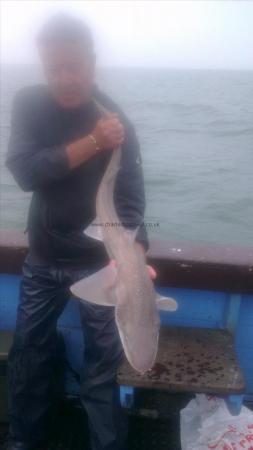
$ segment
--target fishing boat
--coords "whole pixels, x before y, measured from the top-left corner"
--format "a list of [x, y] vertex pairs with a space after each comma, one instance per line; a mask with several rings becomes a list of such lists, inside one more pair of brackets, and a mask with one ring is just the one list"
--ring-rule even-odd
[[[121, 401], [129, 416], [129, 449], [180, 449], [179, 438], [179, 411], [195, 393], [204, 393], [221, 396], [226, 400], [229, 409], [233, 415], [239, 414], [242, 404], [253, 405], [253, 247], [244, 247], [200, 244], [163, 240], [151, 240], [148, 261], [157, 271], [156, 288], [159, 293], [175, 298], [179, 306], [176, 312], [161, 311], [161, 327], [158, 353], [156, 363], [152, 370], [142, 375], [133, 370], [125, 359], [118, 371], [117, 377], [121, 392]], [[81, 440], [84, 435], [86, 420], [78, 402], [79, 388], [79, 378], [82, 363], [83, 339], [76, 300], [71, 299], [58, 322], [59, 340], [62, 350], [62, 385], [60, 382], [59, 408], [52, 435], [52, 449], [62, 448], [66, 450], [86, 448]], [[0, 246], [0, 404], [0, 448], [6, 435], [8, 417], [7, 413], [6, 364], [8, 353], [12, 340], [15, 323], [22, 264], [28, 250], [26, 236], [18, 231], [1, 231]]]

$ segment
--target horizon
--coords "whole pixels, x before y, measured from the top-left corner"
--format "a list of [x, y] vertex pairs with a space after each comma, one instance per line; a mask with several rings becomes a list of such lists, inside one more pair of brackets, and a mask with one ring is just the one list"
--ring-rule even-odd
[[[195, 67], [185, 67], [155, 66], [149, 65], [151, 66], [141, 66], [133, 65], [135, 66], [121, 65], [98, 65], [97, 63], [96, 68], [99, 69], [113, 69], [142, 70], [152, 70], [156, 71], [160, 70], [173, 71], [191, 71], [214, 72], [253, 72], [253, 68], [236, 68], [238, 67], [230, 68], [224, 68], [216, 67], [218, 68], [209, 67], [211, 68]], [[38, 63], [26, 62], [22, 63], [18, 62], [6, 62], [2, 64], [2, 68], [6, 66], [30, 66], [42, 69], [42, 66]]]

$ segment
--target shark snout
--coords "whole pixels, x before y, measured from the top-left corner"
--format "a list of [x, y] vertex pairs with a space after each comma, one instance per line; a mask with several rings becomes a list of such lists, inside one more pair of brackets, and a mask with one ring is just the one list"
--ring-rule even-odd
[[149, 332], [150, 330], [142, 329], [144, 330], [138, 330], [134, 329], [131, 333], [125, 333], [121, 335], [121, 337], [126, 356], [132, 367], [137, 371], [141, 373], [144, 373], [152, 368], [155, 363], [157, 351], [158, 335], [158, 331], [153, 332]]

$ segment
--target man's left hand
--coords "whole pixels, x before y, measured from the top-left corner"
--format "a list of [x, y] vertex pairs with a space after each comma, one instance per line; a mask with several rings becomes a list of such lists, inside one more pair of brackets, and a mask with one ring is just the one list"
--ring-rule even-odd
[[[155, 270], [152, 266], [148, 265], [147, 264], [147, 269], [150, 277], [153, 281], [157, 276], [157, 274]], [[113, 258], [112, 260], [110, 260], [109, 264], [115, 267], [116, 267], [116, 262]]]

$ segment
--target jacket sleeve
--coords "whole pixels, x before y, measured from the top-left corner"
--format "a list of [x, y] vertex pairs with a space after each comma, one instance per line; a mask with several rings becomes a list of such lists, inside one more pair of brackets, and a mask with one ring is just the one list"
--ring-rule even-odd
[[133, 126], [128, 120], [125, 125], [125, 140], [122, 147], [121, 167], [117, 176], [114, 195], [116, 208], [122, 223], [125, 224], [126, 228], [135, 228], [139, 227], [137, 232], [136, 241], [141, 243], [147, 251], [149, 249], [149, 243], [147, 233], [144, 222], [144, 217], [146, 202], [145, 198], [144, 181], [141, 156], [139, 143]]
[[69, 174], [70, 170], [64, 146], [57, 146], [46, 148], [41, 148], [35, 137], [32, 125], [33, 121], [32, 114], [32, 108], [30, 107], [24, 92], [20, 91], [16, 95], [13, 102], [11, 120], [11, 130], [6, 161], [6, 165], [14, 177], [15, 180], [24, 191], [34, 191], [42, 189], [63, 178]]

